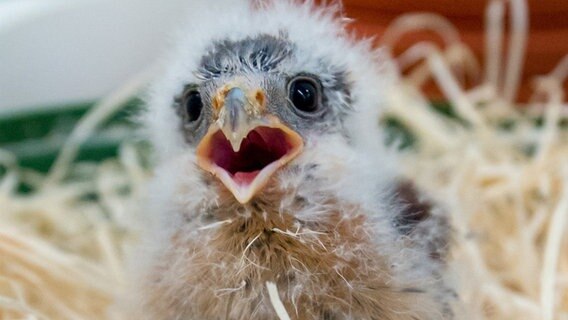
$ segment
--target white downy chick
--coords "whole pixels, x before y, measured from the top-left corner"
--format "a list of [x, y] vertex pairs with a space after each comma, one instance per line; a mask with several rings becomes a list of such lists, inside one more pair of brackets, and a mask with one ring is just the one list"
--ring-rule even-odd
[[156, 151], [158, 163], [144, 210], [153, 221], [134, 262], [138, 316], [149, 319], [276, 319], [277, 315], [269, 298], [266, 283], [273, 282], [291, 319], [451, 319], [453, 294], [444, 280], [446, 247], [450, 228], [442, 215], [432, 215], [430, 205], [419, 197], [412, 185], [400, 178], [393, 153], [385, 147], [378, 123], [392, 77], [385, 71], [378, 51], [374, 51], [369, 42], [357, 42], [347, 34], [339, 6], [318, 7], [311, 2], [281, 1], [203, 1], [194, 3], [176, 48], [166, 60], [167, 70], [153, 86], [149, 96], [145, 124]]

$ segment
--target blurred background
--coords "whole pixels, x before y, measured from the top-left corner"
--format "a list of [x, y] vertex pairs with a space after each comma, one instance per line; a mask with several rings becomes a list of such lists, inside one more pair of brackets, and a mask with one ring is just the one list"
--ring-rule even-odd
[[[395, 1], [385, 0], [351, 0], [346, 2], [346, 11], [349, 16], [357, 18], [352, 28], [359, 34], [366, 36], [378, 36], [377, 44], [388, 25], [401, 14], [409, 12], [431, 12], [441, 14], [457, 27], [462, 41], [472, 49], [483, 66], [485, 64], [483, 52], [485, 43], [484, 24], [485, 12], [491, 1], [487, 0], [399, 0]], [[568, 0], [528, 0], [529, 18], [529, 33], [524, 67], [523, 84], [519, 92], [519, 99], [526, 100], [531, 90], [530, 79], [536, 75], [546, 74], [552, 70], [568, 51]], [[421, 40], [429, 40], [442, 43], [441, 39], [432, 33], [424, 32], [417, 32], [404, 37], [395, 49], [396, 55]], [[428, 92], [436, 98], [441, 96], [431, 87]]]
[[[20, 165], [45, 172], [49, 168], [77, 121], [97, 102], [152, 65], [167, 48], [173, 30], [183, 23], [184, 15], [191, 5], [190, 0], [0, 0], [0, 146], [18, 158]], [[375, 45], [380, 46], [382, 37], [389, 24], [405, 12], [431, 12], [441, 14], [456, 26], [460, 37], [484, 66], [484, 19], [488, 0], [434, 0], [428, 1], [406, 0], [344, 0], [345, 13], [355, 21], [349, 27], [359, 37], [374, 37]], [[531, 77], [549, 72], [568, 50], [568, 0], [529, 0], [528, 4], [530, 15], [530, 28], [522, 84], [516, 99], [525, 102], [531, 94]], [[132, 100], [133, 107], [117, 117], [83, 145], [78, 160], [100, 160], [116, 154], [117, 145], [126, 137], [134, 135], [126, 114], [140, 102]], [[395, 56], [422, 39], [442, 44], [441, 36], [428, 31], [406, 33], [397, 43], [394, 49]], [[440, 101], [444, 97], [430, 79], [424, 87], [430, 99]]]
[[127, 78], [154, 61], [166, 44], [168, 30], [181, 21], [183, 9], [189, 2], [184, 0], [153, 1], [145, 0], [1, 0], [0, 5], [0, 112], [9, 109], [24, 109], [95, 100], [105, 95], [125, 82]]
[[[152, 65], [167, 47], [170, 31], [182, 22], [185, 9], [191, 2], [186, 0], [153, 1], [144, 0], [0, 0], [0, 148], [16, 158], [20, 166], [42, 172], [49, 170], [78, 121], [100, 100], [124, 85], [127, 81]], [[120, 114], [116, 115], [82, 145], [76, 160], [99, 161], [116, 155], [121, 142], [135, 135], [132, 124], [128, 120], [129, 115], [141, 102], [133, 98]], [[0, 177], [4, 171], [0, 166]]]
[[[184, 0], [152, 1], [148, 0], [0, 0], [0, 112], [26, 109], [63, 104], [92, 101], [107, 94], [156, 59], [166, 45], [170, 30], [183, 21], [183, 14], [190, 1]], [[413, 0], [345, 0], [346, 15], [356, 19], [351, 28], [360, 36], [375, 36], [378, 42], [387, 25], [401, 13], [413, 11], [428, 11], [442, 14], [457, 26], [463, 41], [468, 44], [483, 63], [482, 55], [484, 42], [483, 27], [484, 12], [489, 0], [433, 0], [429, 1]], [[529, 87], [527, 80], [532, 76], [550, 71], [568, 49], [568, 0], [529, 0], [530, 32], [525, 66], [524, 89]], [[435, 35], [424, 32], [405, 36], [395, 51], [400, 52], [419, 39], [439, 40]], [[435, 90], [430, 90], [431, 94], [436, 96]]]
[[[183, 22], [184, 14], [191, 5], [191, 0], [171, 0], [163, 1], [141, 0], [0, 0], [0, 146], [15, 155], [23, 166], [43, 171], [48, 169], [75, 124], [96, 102], [121, 86], [154, 63], [167, 47], [172, 31]], [[350, 28], [357, 36], [372, 37], [378, 46], [388, 25], [401, 15], [410, 12], [431, 12], [441, 14], [456, 26], [462, 41], [471, 48], [483, 66], [485, 10], [490, 0], [433, 0], [429, 1], [407, 0], [345, 0], [346, 15], [355, 19]], [[568, 50], [568, 0], [529, 0], [530, 26], [522, 85], [516, 99], [525, 102], [532, 93], [530, 78], [549, 72]], [[133, 132], [127, 125], [126, 116], [120, 117], [84, 144], [78, 159], [99, 160], [116, 154], [117, 143]], [[440, 36], [427, 31], [405, 34], [394, 48], [395, 56], [420, 40], [442, 42]], [[444, 99], [431, 79], [425, 86], [425, 91], [433, 101]], [[140, 101], [130, 101], [135, 106]]]

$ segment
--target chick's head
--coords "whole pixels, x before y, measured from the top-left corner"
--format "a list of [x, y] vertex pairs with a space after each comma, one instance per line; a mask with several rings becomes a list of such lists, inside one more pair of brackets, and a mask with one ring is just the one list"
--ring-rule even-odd
[[243, 205], [278, 194], [302, 195], [302, 190], [336, 188], [336, 192], [358, 197], [368, 181], [376, 185], [375, 177], [388, 176], [388, 162], [382, 156], [378, 120], [388, 82], [379, 60], [380, 53], [372, 50], [369, 42], [355, 42], [346, 32], [337, 7], [317, 8], [309, 2], [279, 1], [257, 3], [236, 2], [208, 3], [205, 8], [194, 5], [192, 17], [181, 35], [181, 44], [166, 60], [168, 66], [164, 76], [154, 86], [150, 97], [147, 124], [161, 164], [173, 179], [192, 182], [187, 191], [192, 197], [231, 201]]

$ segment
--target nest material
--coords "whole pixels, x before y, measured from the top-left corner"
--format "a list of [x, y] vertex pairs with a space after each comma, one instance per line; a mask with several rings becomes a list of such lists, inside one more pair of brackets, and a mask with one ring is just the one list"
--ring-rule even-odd
[[[96, 165], [82, 164], [74, 166], [75, 178], [71, 181], [51, 181], [47, 178], [25, 170], [14, 170], [5, 175], [0, 183], [0, 283], [0, 319], [101, 319], [123, 283], [123, 250], [133, 237], [135, 224], [135, 213], [130, 211], [138, 194], [136, 187], [142, 185], [147, 175], [137, 160], [136, 152], [129, 146], [123, 146], [120, 158]], [[22, 181], [36, 188], [34, 193], [24, 195], [17, 193], [17, 185]], [[108, 311], [108, 319], [120, 319], [118, 315]], [[13, 163], [9, 157], [3, 157], [5, 164]], [[134, 188], [127, 193], [126, 188]]]
[[[404, 31], [426, 28], [440, 31], [447, 43], [445, 49], [426, 43], [419, 43], [395, 59], [392, 70], [401, 77], [390, 92], [387, 115], [396, 118], [415, 138], [415, 147], [402, 152], [407, 175], [444, 203], [452, 216], [456, 236], [451, 261], [464, 314], [473, 319], [568, 319], [568, 240], [566, 236], [568, 213], [568, 129], [565, 122], [567, 116], [561, 84], [568, 72], [568, 57], [551, 73], [536, 80], [534, 100], [524, 107], [512, 103], [520, 76], [526, 33], [526, 4], [523, 0], [510, 1], [513, 11], [511, 43], [506, 67], [501, 66], [502, 23], [505, 1], [490, 2], [487, 13], [487, 66], [482, 84], [465, 91], [459, 80], [466, 78], [477, 79], [482, 72], [470, 50], [460, 42], [458, 34], [443, 18], [433, 15], [405, 16], [395, 22], [383, 38], [386, 46], [393, 45]], [[9, 169], [0, 181], [0, 319], [81, 319], [122, 318], [110, 306], [123, 285], [123, 250], [135, 236], [136, 212], [131, 210], [147, 175], [135, 150], [131, 146], [123, 145], [119, 158], [98, 164], [70, 164], [80, 142], [94, 130], [99, 123], [145, 82], [138, 79], [96, 108], [79, 125], [53, 171], [46, 176], [18, 168], [10, 154], [0, 153], [0, 161]], [[455, 109], [455, 116], [448, 117], [434, 110], [419, 90], [428, 79], [434, 79]], [[22, 181], [35, 187], [33, 194], [17, 194], [17, 185]], [[287, 317], [276, 294], [270, 297], [281, 320]], [[411, 65], [416, 66], [402, 77], [402, 69]], [[75, 172], [76, 179], [63, 179], [70, 171]], [[274, 292], [273, 283], [266, 286]]]

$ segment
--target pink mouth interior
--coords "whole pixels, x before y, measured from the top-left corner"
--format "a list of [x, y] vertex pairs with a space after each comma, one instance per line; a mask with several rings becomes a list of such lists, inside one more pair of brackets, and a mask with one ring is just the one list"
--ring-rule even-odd
[[215, 164], [229, 173], [237, 184], [242, 185], [250, 184], [256, 177], [262, 169], [274, 162], [285, 156], [293, 147], [286, 137], [286, 135], [281, 129], [266, 127], [257, 127], [249, 133], [242, 143], [238, 152], [234, 152], [229, 141], [221, 131], [216, 132], [212, 137], [209, 152], [209, 159]]

